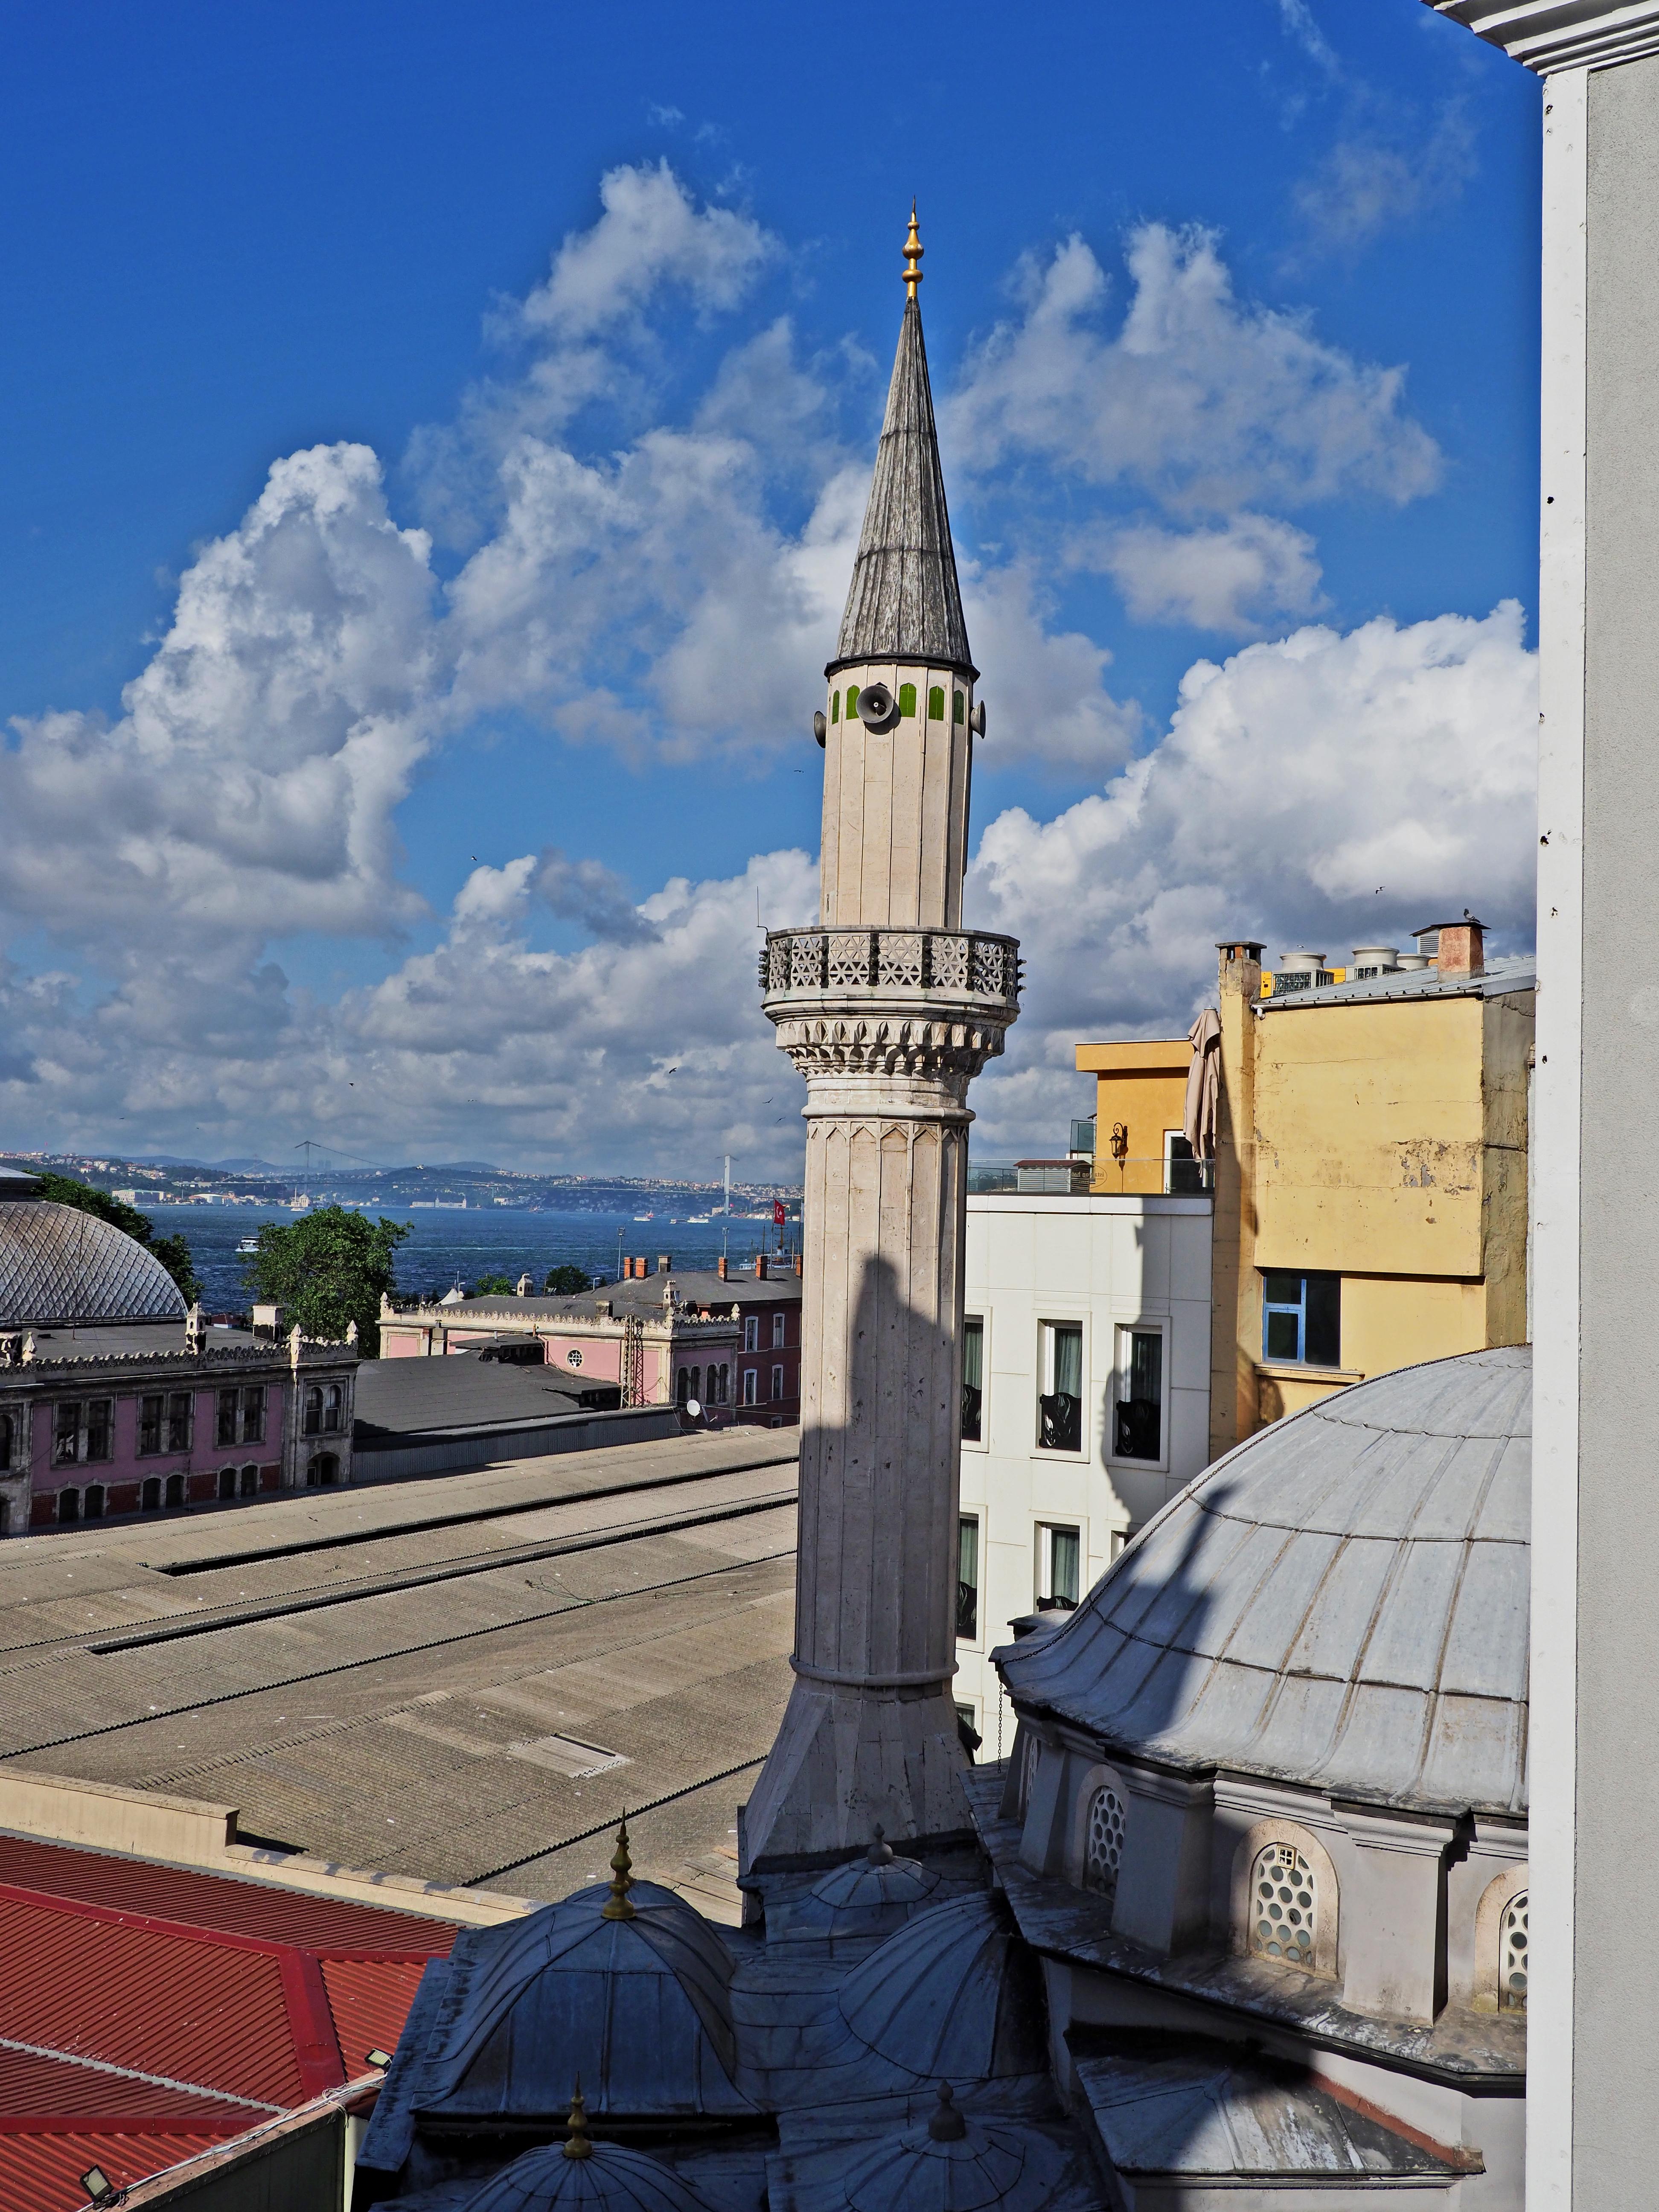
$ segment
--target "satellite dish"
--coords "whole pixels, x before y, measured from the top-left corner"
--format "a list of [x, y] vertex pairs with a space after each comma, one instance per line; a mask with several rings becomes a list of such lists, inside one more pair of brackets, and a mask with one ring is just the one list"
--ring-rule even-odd
[[866, 727], [874, 730], [883, 728], [894, 719], [896, 704], [892, 692], [885, 684], [878, 682], [863, 687], [859, 690], [857, 711], [861, 720]]
[[694, 1419], [701, 1419], [702, 1410], [700, 1401], [696, 1399], [690, 1399], [686, 1402], [685, 1410], [688, 1415]]

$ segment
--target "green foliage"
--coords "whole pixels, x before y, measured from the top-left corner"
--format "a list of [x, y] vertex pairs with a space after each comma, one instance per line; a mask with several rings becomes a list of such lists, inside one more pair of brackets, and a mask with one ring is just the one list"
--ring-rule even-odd
[[352, 1320], [357, 1324], [360, 1351], [365, 1358], [379, 1356], [378, 1320], [381, 1297], [394, 1287], [393, 1259], [397, 1247], [410, 1235], [410, 1227], [382, 1217], [373, 1224], [357, 1212], [329, 1206], [312, 1212], [290, 1225], [266, 1224], [258, 1231], [258, 1249], [246, 1262], [246, 1277], [255, 1297], [283, 1306], [287, 1326], [298, 1325], [306, 1336], [329, 1341], [343, 1341]]
[[552, 1268], [546, 1278], [545, 1291], [550, 1295], [572, 1295], [585, 1291], [592, 1287], [592, 1279], [586, 1272], [574, 1265], [566, 1263]]
[[149, 1217], [108, 1194], [59, 1174], [30, 1169], [29, 1172], [39, 1181], [40, 1198], [90, 1213], [123, 1231], [151, 1251], [173, 1279], [188, 1304], [194, 1302], [201, 1291], [186, 1240], [180, 1235], [156, 1237]]
[[492, 1273], [479, 1277], [474, 1285], [473, 1294], [479, 1297], [508, 1296], [513, 1294], [515, 1287], [514, 1280], [500, 1273]]

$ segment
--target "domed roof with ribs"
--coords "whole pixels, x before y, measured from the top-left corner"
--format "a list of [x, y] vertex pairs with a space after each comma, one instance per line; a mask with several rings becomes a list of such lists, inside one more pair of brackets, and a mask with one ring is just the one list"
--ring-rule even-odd
[[1492, 1349], [1394, 1372], [1334, 1395], [1253, 1436], [1196, 1479], [1124, 1551], [1057, 1634], [997, 1654], [1015, 1704], [1074, 1722], [1110, 1747], [1183, 1769], [1253, 1772], [1364, 1801], [1421, 1810], [1524, 1814], [1527, 1799], [1531, 1362], [1528, 1347]]
[[182, 1319], [185, 1304], [173, 1280], [155, 1255], [128, 1235], [93, 1214], [50, 1200], [8, 1195], [0, 1206], [0, 1328], [13, 1329]]

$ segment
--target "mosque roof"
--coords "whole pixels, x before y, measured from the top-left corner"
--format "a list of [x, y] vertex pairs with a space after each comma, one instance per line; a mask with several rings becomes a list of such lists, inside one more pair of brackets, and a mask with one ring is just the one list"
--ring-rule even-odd
[[901, 658], [972, 670], [952, 545], [919, 304], [913, 287], [906, 304], [862, 532], [834, 663]]
[[152, 1251], [97, 1216], [57, 1202], [23, 1196], [0, 1204], [0, 1328], [179, 1319], [185, 1315], [185, 1301], [170, 1275]]
[[847, 1976], [837, 1994], [840, 2018], [854, 2045], [922, 2080], [982, 2081], [998, 2075], [1042, 2073], [1045, 2067], [1041, 1995], [1034, 1960], [1017, 1936], [1006, 1905], [999, 1896], [981, 1892], [933, 1907], [884, 1942]]
[[940, 1891], [940, 1875], [920, 1862], [895, 1853], [877, 1828], [875, 1840], [866, 1853], [821, 1874], [804, 1896], [768, 1911], [790, 1934], [813, 1932], [830, 1936], [882, 1936], [896, 1930]]
[[1249, 1438], [1190, 1484], [1132, 1543], [1055, 1635], [1000, 1650], [997, 1662], [1015, 1702], [1076, 1723], [1109, 1747], [1188, 1771], [1217, 1768], [1259, 1774], [1364, 1801], [1413, 1809], [1523, 1815], [1526, 1809], [1531, 1364], [1526, 1346], [1484, 1351], [1394, 1372], [1330, 1397]]
[[562, 2142], [531, 2149], [490, 2178], [476, 2194], [465, 2199], [464, 2212], [570, 2212], [570, 2208], [584, 2208], [586, 2212], [709, 2212], [706, 2201], [667, 2165], [641, 2152], [616, 2143], [594, 2143], [581, 2156], [568, 2156]]

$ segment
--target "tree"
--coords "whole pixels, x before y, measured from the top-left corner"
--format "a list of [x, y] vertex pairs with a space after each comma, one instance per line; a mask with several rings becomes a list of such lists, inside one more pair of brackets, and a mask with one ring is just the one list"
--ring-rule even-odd
[[258, 1249], [247, 1262], [246, 1276], [256, 1298], [282, 1306], [288, 1325], [297, 1324], [307, 1337], [330, 1341], [343, 1341], [350, 1322], [356, 1322], [360, 1352], [366, 1357], [378, 1357], [380, 1301], [394, 1287], [393, 1258], [397, 1249], [411, 1233], [409, 1226], [382, 1217], [374, 1224], [356, 1212], [331, 1206], [311, 1212], [290, 1225], [266, 1224], [258, 1231]]
[[187, 1241], [181, 1234], [156, 1237], [149, 1218], [109, 1194], [54, 1172], [31, 1170], [42, 1199], [89, 1213], [118, 1229], [149, 1250], [171, 1276], [188, 1305], [198, 1299], [201, 1288]]
[[546, 1279], [545, 1292], [553, 1295], [572, 1295], [585, 1291], [593, 1287], [592, 1279], [585, 1270], [566, 1262], [550, 1270]]
[[513, 1295], [515, 1287], [514, 1280], [498, 1272], [479, 1277], [474, 1286], [474, 1295], [482, 1297]]

